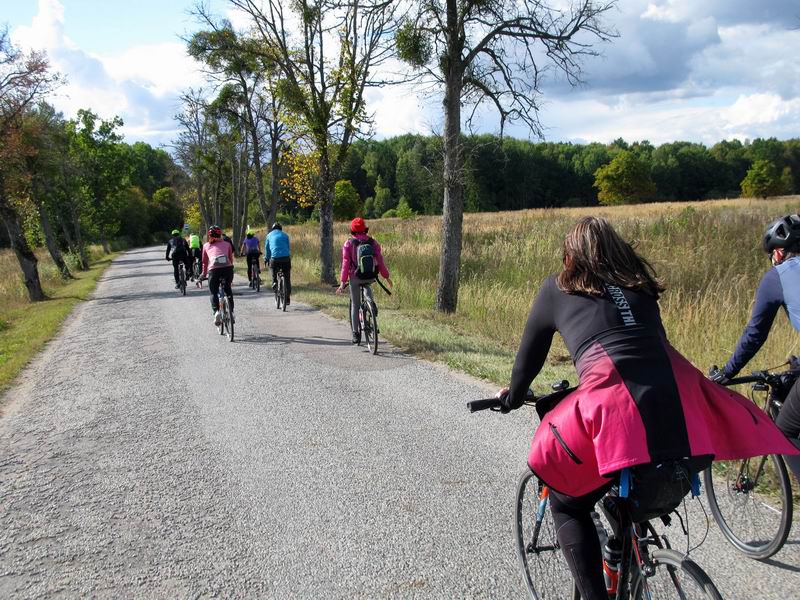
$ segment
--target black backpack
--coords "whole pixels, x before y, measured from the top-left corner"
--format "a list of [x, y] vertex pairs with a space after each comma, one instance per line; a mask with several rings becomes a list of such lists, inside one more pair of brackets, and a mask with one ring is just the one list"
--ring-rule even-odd
[[619, 496], [627, 499], [627, 508], [633, 522], [637, 523], [663, 516], [675, 510], [680, 504], [685, 496], [691, 492], [695, 496], [700, 494], [698, 474], [712, 463], [712, 456], [698, 456], [698, 457], [670, 460], [639, 465], [623, 470], [620, 475]]
[[365, 280], [376, 279], [378, 276], [378, 267], [372, 238], [362, 241], [352, 237], [352, 243], [356, 249], [356, 262], [357, 268], [356, 272], [357, 276], [360, 280]]

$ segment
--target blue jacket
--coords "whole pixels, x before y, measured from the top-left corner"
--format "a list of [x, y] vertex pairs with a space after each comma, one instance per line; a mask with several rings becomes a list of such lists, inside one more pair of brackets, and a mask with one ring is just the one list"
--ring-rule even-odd
[[266, 263], [271, 259], [286, 258], [290, 257], [290, 244], [288, 235], [281, 230], [276, 230], [270, 231], [265, 240], [265, 254], [264, 259]]
[[790, 321], [795, 330], [800, 331], [800, 257], [793, 257], [770, 269], [763, 277], [757, 290], [751, 318], [744, 331], [733, 354], [723, 370], [727, 377], [734, 377], [758, 351], [766, 340], [778, 310], [783, 307], [787, 313]]

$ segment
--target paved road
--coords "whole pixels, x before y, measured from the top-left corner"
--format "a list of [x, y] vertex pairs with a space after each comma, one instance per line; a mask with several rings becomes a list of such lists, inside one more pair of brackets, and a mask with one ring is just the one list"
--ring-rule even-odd
[[[347, 327], [299, 304], [280, 314], [265, 294], [255, 295], [240, 279], [236, 288], [237, 340], [233, 345], [214, 332], [205, 289], [179, 298], [169, 283], [171, 268], [156, 249], [131, 251], [117, 259], [99, 284], [95, 299], [80, 306], [60, 335], [7, 395], [0, 424], [0, 598], [205, 598], [209, 597], [310, 598], [524, 598], [515, 563], [511, 527], [511, 497], [533, 427], [532, 413], [468, 415], [463, 402], [487, 395], [488, 386], [387, 349], [378, 358], [350, 345]], [[712, 527], [709, 539], [696, 555], [728, 598], [796, 598], [800, 592], [800, 538], [796, 527], [789, 544], [770, 566], [738, 558]]]

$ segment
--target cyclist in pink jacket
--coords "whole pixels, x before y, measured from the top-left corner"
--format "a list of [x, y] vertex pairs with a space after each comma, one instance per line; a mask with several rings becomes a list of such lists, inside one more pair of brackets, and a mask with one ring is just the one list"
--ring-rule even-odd
[[202, 277], [208, 277], [212, 308], [214, 315], [214, 322], [217, 327], [220, 323], [219, 300], [218, 294], [220, 285], [224, 286], [225, 293], [228, 298], [231, 312], [231, 321], [235, 322], [233, 310], [234, 306], [233, 294], [231, 286], [234, 274], [234, 267], [233, 248], [232, 244], [222, 238], [221, 227], [213, 226], [208, 229], [208, 242], [204, 244], [202, 252]]
[[351, 237], [344, 244], [342, 250], [342, 265], [340, 278], [341, 282], [335, 293], [343, 293], [345, 285], [349, 280], [350, 286], [352, 337], [352, 344], [359, 344], [361, 337], [360, 324], [358, 316], [358, 311], [360, 303], [360, 288], [366, 285], [366, 293], [370, 301], [374, 303], [372, 291], [369, 285], [380, 275], [385, 279], [389, 287], [393, 285], [382, 255], [380, 244], [368, 235], [368, 229], [364, 219], [359, 217], [352, 220], [350, 227]]

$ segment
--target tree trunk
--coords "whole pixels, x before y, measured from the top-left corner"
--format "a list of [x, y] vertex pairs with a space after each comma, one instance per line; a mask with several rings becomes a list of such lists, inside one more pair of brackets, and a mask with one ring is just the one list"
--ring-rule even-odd
[[111, 251], [111, 250], [109, 242], [105, 234], [101, 234], [101, 244], [105, 253], [110, 255]]
[[444, 104], [445, 108], [444, 167], [444, 198], [441, 237], [441, 248], [436, 299], [436, 310], [443, 312], [454, 312], [457, 306], [460, 271], [460, 261], [462, 241], [463, 206], [463, 160], [461, 140], [461, 83], [460, 68], [452, 67], [446, 79], [446, 88]]
[[322, 144], [320, 150], [320, 237], [321, 282], [329, 284], [336, 284], [337, 280], [334, 272], [333, 261], [333, 200], [335, 184], [328, 159], [326, 146]]
[[208, 230], [211, 224], [211, 218], [203, 196], [203, 186], [201, 178], [198, 176], [196, 184], [196, 198], [203, 223], [202, 224], [201, 238], [203, 233]]
[[267, 204], [263, 181], [263, 171], [261, 163], [261, 152], [260, 143], [257, 126], [255, 122], [249, 102], [246, 102], [246, 108], [248, 123], [248, 129], [251, 137], [251, 141], [253, 152], [253, 162], [256, 184], [257, 196], [263, 217], [265, 219], [267, 230], [271, 225], [270, 217], [271, 213]]
[[80, 220], [78, 212], [75, 208], [74, 204], [71, 205], [71, 211], [75, 236], [75, 241], [78, 251], [80, 262], [80, 268], [85, 271], [89, 269], [89, 261], [85, 246], [82, 239], [82, 234], [80, 224]]
[[280, 181], [279, 165], [280, 153], [278, 141], [273, 133], [271, 145], [271, 202], [267, 224], [268, 229], [276, 220], [279, 201]]
[[26, 239], [17, 213], [9, 203], [2, 189], [4, 182], [0, 179], [0, 219], [5, 225], [10, 243], [20, 265], [29, 297], [31, 301], [40, 301], [46, 299], [41, 284], [38, 271], [38, 261]]
[[43, 204], [37, 202], [37, 207], [39, 211], [40, 218], [40, 222], [45, 238], [47, 248], [54, 262], [60, 271], [62, 278], [71, 280], [72, 276], [59, 248], [58, 241], [52, 228], [46, 209]]

